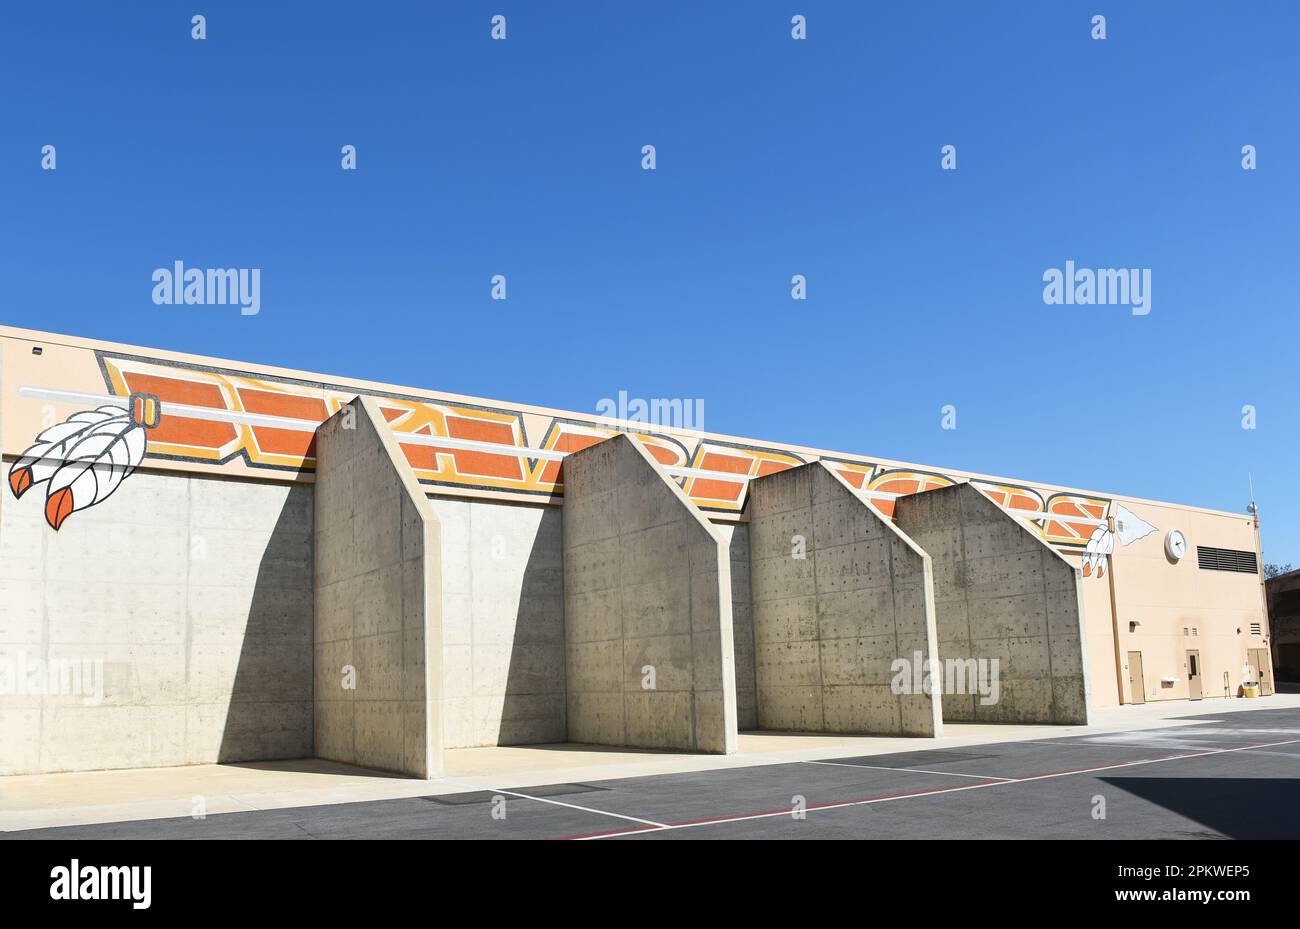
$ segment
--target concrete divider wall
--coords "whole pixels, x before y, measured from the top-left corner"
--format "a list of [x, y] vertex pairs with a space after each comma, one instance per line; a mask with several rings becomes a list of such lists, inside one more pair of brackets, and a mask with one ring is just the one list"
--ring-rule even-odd
[[731, 580], [731, 593], [737, 720], [739, 731], [757, 729], [756, 681], [755, 676], [753, 627], [750, 588], [750, 567], [749, 526], [744, 523], [712, 523], [714, 529], [728, 549]]
[[956, 721], [1086, 724], [1088, 696], [1079, 572], [1048, 545], [970, 484], [966, 483], [899, 498], [895, 507], [895, 523], [932, 557], [940, 658], [999, 662], [1000, 681], [997, 703], [988, 703], [978, 694], [946, 693], [943, 699], [943, 718]]
[[729, 553], [716, 531], [639, 443], [621, 434], [565, 458], [563, 466], [565, 501], [563, 512], [567, 715], [568, 738], [577, 742], [718, 753], [733, 753], [738, 745]]
[[757, 718], [762, 729], [929, 736], [942, 734], [939, 702], [908, 673], [896, 689], [896, 658], [919, 664], [923, 674], [927, 660], [936, 654], [936, 631], [929, 557], [820, 460], [760, 478], [749, 485], [752, 602], [757, 679]]
[[442, 555], [444, 748], [560, 742], [566, 739], [563, 561], [561, 508], [435, 496], [431, 501], [440, 525]]
[[321, 425], [316, 436], [315, 531], [315, 753], [318, 757], [422, 777], [438, 775], [442, 768], [441, 711], [441, 577], [439, 527], [430, 502], [423, 493], [373, 398], [359, 398]]

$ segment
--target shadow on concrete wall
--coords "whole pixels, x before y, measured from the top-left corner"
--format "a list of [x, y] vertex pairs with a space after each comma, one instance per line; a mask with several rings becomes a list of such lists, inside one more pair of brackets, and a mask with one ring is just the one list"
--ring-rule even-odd
[[[268, 513], [269, 530], [262, 530], [260, 539], [248, 539], [251, 549], [264, 540], [241, 642], [237, 623], [232, 621], [222, 644], [194, 644], [190, 647], [238, 648], [239, 652], [218, 757], [220, 763], [305, 758], [313, 755], [313, 488], [308, 485], [291, 485], [273, 522]], [[219, 587], [204, 595], [223, 596]], [[210, 552], [209, 557], [221, 557], [222, 552]]]
[[[543, 509], [529, 552], [521, 581], [499, 728], [496, 745], [513, 745], [564, 742], [567, 738], [565, 682], [565, 654], [562, 511], [556, 506]], [[475, 589], [476, 598], [483, 594]]]

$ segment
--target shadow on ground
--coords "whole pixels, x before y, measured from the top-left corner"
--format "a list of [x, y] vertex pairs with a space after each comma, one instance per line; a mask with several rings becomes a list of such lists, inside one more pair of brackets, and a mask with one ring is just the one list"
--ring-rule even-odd
[[1204, 826], [1215, 834], [1234, 839], [1272, 839], [1293, 838], [1300, 834], [1300, 779], [1282, 778], [1189, 778], [1167, 777], [1110, 777], [1099, 780]]

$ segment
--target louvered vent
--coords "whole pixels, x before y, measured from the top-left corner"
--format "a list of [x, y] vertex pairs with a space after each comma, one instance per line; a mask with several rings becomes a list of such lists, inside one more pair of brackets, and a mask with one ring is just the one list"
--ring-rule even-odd
[[1251, 635], [1262, 635], [1262, 629], [1260, 623], [1251, 623], [1250, 626]]
[[1249, 551], [1197, 546], [1198, 562], [1201, 569], [1215, 570], [1255, 574], [1259, 573], [1256, 553]]

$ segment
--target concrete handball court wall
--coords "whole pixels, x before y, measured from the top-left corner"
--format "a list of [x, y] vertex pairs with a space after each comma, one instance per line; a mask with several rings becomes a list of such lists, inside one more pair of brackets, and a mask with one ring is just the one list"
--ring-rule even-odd
[[[58, 560], [79, 523], [147, 510], [154, 477], [222, 486], [218, 479], [292, 485], [313, 468], [305, 433], [359, 393], [377, 397], [425, 489], [469, 509], [463, 535], [445, 550], [463, 566], [447, 569], [449, 624], [447, 735], [456, 745], [542, 740], [562, 729], [555, 643], [528, 641], [539, 621], [538, 637], [555, 636], [552, 620], [526, 615], [531, 597], [511, 605], [514, 590], [528, 587], [552, 605], [559, 601], [527, 554], [509, 545], [498, 577], [506, 604], [492, 603], [479, 561], [478, 512], [506, 521], [505, 538], [543, 540], [559, 516], [537, 516], [538, 526], [477, 504], [557, 504], [559, 466], [521, 466], [511, 449], [434, 451], [419, 435], [431, 427], [447, 436], [472, 434], [511, 445], [521, 440], [561, 448], [583, 443], [609, 423], [596, 416], [0, 326], [0, 437], [10, 464], [41, 442], [39, 436], [107, 400], [132, 421], [114, 453], [142, 466], [103, 502], [78, 494], [80, 507], [62, 529], [0, 525], [0, 547], [23, 549], [0, 581], [29, 582], [31, 546], [51, 544]], [[1182, 699], [1191, 695], [1190, 653], [1199, 652], [1200, 690], [1206, 697], [1236, 694], [1272, 641], [1258, 574], [1202, 568], [1193, 553], [1204, 546], [1259, 558], [1258, 523], [1253, 517], [1044, 484], [1021, 484], [994, 476], [725, 435], [638, 436], [663, 461], [736, 471], [734, 477], [687, 481], [687, 494], [721, 524], [740, 518], [742, 525], [715, 527], [730, 546], [737, 718], [745, 728], [757, 722], [745, 546], [745, 480], [741, 474], [824, 458], [865, 490], [894, 494], [968, 480], [1003, 505], [1053, 513], [1036, 534], [1090, 571], [1084, 584], [1090, 681], [1098, 706], [1140, 699]], [[285, 699], [225, 699], [203, 684], [204, 694], [185, 694], [184, 705], [204, 706], [204, 719], [184, 726], [222, 730], [220, 751], [285, 752], [293, 722], [262, 720], [263, 704], [286, 704]], [[32, 716], [27, 695], [0, 696], [0, 712], [14, 715], [10, 743], [36, 744], [39, 757], [40, 716]], [[268, 599], [279, 579], [260, 584], [262, 566], [240, 563], [265, 527], [255, 522], [244, 538], [231, 541], [230, 564], [254, 577], [227, 575], [232, 589], [255, 583]], [[30, 473], [13, 473], [0, 508], [31, 516], [50, 484], [24, 487]], [[250, 624], [249, 662], [254, 661], [262, 611], [208, 597], [225, 624]], [[158, 740], [139, 751], [169, 759], [188, 757], [173, 721], [158, 720]], [[0, 601], [0, 625], [30, 626], [30, 591], [12, 592], [13, 617]], [[143, 579], [147, 584], [180, 567], [173, 547], [155, 556], [148, 538], [137, 549], [160, 568]], [[104, 534], [94, 548], [134, 562], [137, 550], [125, 536]], [[185, 404], [212, 404], [230, 424], [184, 415]], [[166, 605], [168, 643], [189, 620], [177, 605]], [[1189, 542], [1187, 558], [1167, 557], [1164, 544], [1175, 529]], [[255, 417], [266, 414], [302, 420], [294, 436]], [[109, 654], [115, 674], [154, 674]], [[176, 689], [132, 705], [177, 706]], [[60, 569], [75, 580], [85, 569], [73, 559]], [[501, 671], [507, 636], [514, 637], [509, 670]], [[173, 573], [157, 586], [184, 587], [189, 581]], [[138, 615], [109, 604], [105, 616]], [[161, 643], [127, 637], [134, 649]], [[137, 596], [125, 583], [111, 595]], [[889, 513], [893, 503], [878, 497], [874, 504]], [[487, 487], [484, 473], [504, 475]], [[0, 634], [30, 640], [28, 631]], [[204, 671], [183, 664], [181, 675]], [[54, 616], [55, 637], [66, 634]], [[102, 635], [122, 644], [117, 632]]]
[[895, 509], [896, 524], [932, 558], [939, 655], [943, 659], [999, 660], [1000, 692], [997, 702], [985, 706], [978, 694], [943, 694], [943, 719], [957, 721], [1087, 724], [1088, 697], [1079, 570], [968, 483], [898, 498]]
[[[444, 739], [445, 748], [561, 742], [567, 739], [564, 618], [564, 566], [561, 509], [553, 506], [505, 503], [436, 496], [431, 501], [440, 523], [443, 555]], [[731, 580], [738, 726], [742, 730], [756, 728], [752, 624], [750, 619], [748, 526], [730, 524], [712, 526], [729, 550]]]
[[435, 498], [431, 501], [441, 527], [442, 551], [443, 711], [445, 747], [457, 747], [560, 742], [566, 739], [563, 560], [561, 511], [557, 507], [479, 501], [462, 498]]
[[441, 773], [441, 550], [437, 518], [372, 398], [361, 398], [324, 422], [316, 433], [315, 532], [315, 753], [318, 757], [424, 777]]
[[757, 674], [757, 718], [760, 729], [929, 736], [942, 734], [939, 700], [927, 692], [895, 693], [895, 659], [924, 663], [937, 654], [930, 558], [852, 489], [846, 481], [820, 461], [759, 478], [750, 487], [753, 616]]
[[[0, 502], [0, 653], [40, 659], [104, 658], [104, 699], [91, 705], [79, 696], [7, 695], [0, 704], [0, 774], [320, 756], [424, 776], [439, 769], [442, 747], [572, 741], [685, 750], [735, 751], [738, 729], [762, 727], [927, 735], [940, 731], [935, 700], [889, 691], [888, 658], [999, 658], [1002, 681], [999, 703], [983, 707], [975, 695], [947, 695], [942, 711], [956, 721], [1085, 722], [1087, 694], [1077, 570], [968, 484], [899, 499], [897, 531], [824, 464], [814, 463], [754, 481], [750, 525], [712, 525], [640, 445], [621, 435], [566, 459], [564, 508], [424, 495], [372, 399], [353, 404], [354, 429], [344, 430], [342, 413], [320, 428], [314, 486], [140, 471], [131, 477], [132, 494], [116, 494], [52, 531], [44, 524], [40, 496]], [[928, 639], [926, 557], [931, 560], [935, 640]], [[793, 534], [806, 536], [807, 560], [789, 558]], [[355, 672], [355, 691], [343, 688], [347, 668]]]
[[[132, 478], [136, 496], [116, 496], [66, 522], [58, 534], [43, 523], [40, 498], [0, 501], [0, 653], [38, 658], [105, 658], [105, 700], [93, 707], [74, 697], [6, 696], [0, 709], [0, 773], [20, 773], [293, 758], [317, 755], [395, 770], [419, 770], [410, 746], [395, 740], [399, 718], [403, 734], [420, 723], [399, 706], [411, 670], [400, 664], [392, 637], [415, 592], [407, 558], [400, 564], [383, 551], [403, 531], [395, 512], [374, 503], [397, 485], [383, 474], [380, 434], [356, 405], [357, 428], [340, 439], [337, 419], [317, 437], [321, 469], [315, 485], [284, 485], [238, 479], [139, 472]], [[442, 703], [429, 722], [445, 726], [444, 746], [551, 743], [566, 740], [562, 515], [560, 508], [437, 497], [429, 503], [441, 523], [441, 569], [427, 584], [442, 611]], [[754, 726], [752, 636], [748, 622], [748, 531], [741, 527], [719, 527], [727, 551], [732, 600], [743, 621], [735, 634], [744, 667], [745, 728]], [[344, 666], [356, 668], [356, 691], [342, 689]], [[368, 445], [366, 466], [356, 464], [355, 444]], [[356, 529], [357, 509], [367, 514]]]
[[563, 512], [567, 708], [569, 740], [588, 743], [722, 753], [735, 752], [737, 740], [729, 552], [710, 524], [642, 446], [622, 434], [566, 457], [563, 466], [565, 497]]
[[[43, 520], [43, 493], [0, 501], [0, 651], [15, 670], [18, 662], [92, 662], [88, 693], [53, 695], [6, 693], [0, 701], [0, 775], [308, 757], [312, 749], [311, 653], [312, 623], [312, 493], [309, 487], [225, 478], [136, 472], [130, 494], [119, 493], [67, 520], [56, 534]], [[102, 701], [95, 694], [93, 661], [102, 661]]]

